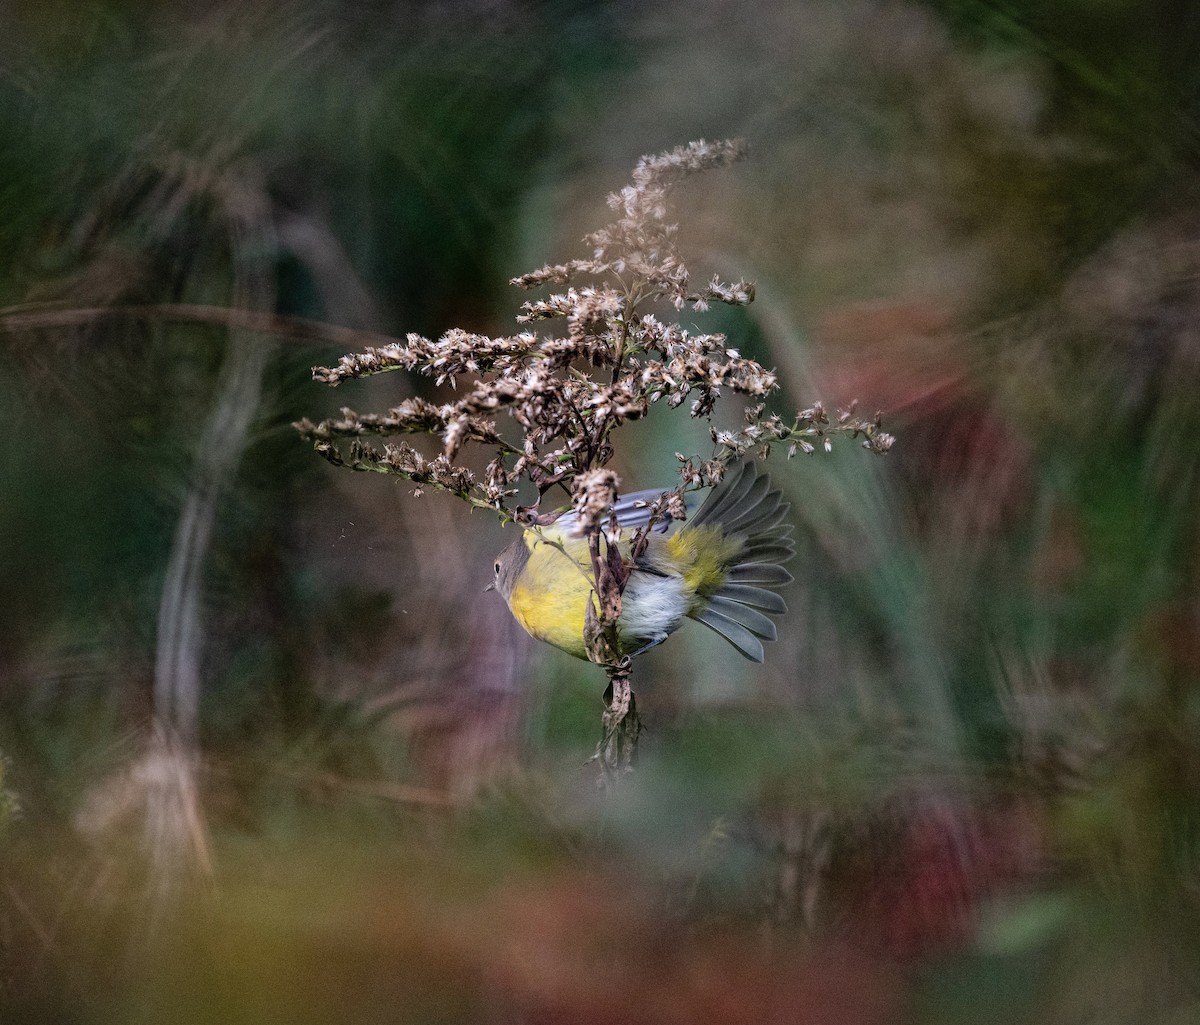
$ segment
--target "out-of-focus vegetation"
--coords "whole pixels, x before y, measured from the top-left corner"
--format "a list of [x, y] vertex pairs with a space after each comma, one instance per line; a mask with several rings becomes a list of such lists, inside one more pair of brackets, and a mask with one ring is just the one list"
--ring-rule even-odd
[[[787, 4], [309, 3], [14, 3], [0, 15], [0, 409], [9, 427], [0, 459], [0, 1021], [73, 1023], [187, 1021], [1184, 1022], [1200, 1017], [1200, 339], [1196, 16], [1184, 5], [960, 0]], [[376, 477], [333, 472], [287, 426], [335, 407], [308, 373], [347, 347], [251, 331], [252, 315], [285, 313], [370, 332], [507, 331], [519, 300], [503, 284], [511, 275], [572, 252], [638, 155], [702, 136], [746, 136], [752, 161], [681, 193], [681, 243], [702, 269], [756, 280], [753, 308], [705, 318], [785, 381], [781, 412], [820, 397], [883, 409], [899, 442], [889, 459], [780, 462], [802, 540], [790, 612], [764, 667], [748, 668], [701, 631], [685, 629], [635, 667], [647, 733], [637, 776], [616, 795], [596, 795], [588, 767], [602, 683], [593, 668], [530, 645], [483, 585], [505, 536], [495, 525]], [[705, 444], [681, 423], [637, 432], [621, 472], [641, 487]], [[419, 386], [389, 374], [363, 404], [383, 407]], [[188, 320], [180, 305], [246, 315]]]

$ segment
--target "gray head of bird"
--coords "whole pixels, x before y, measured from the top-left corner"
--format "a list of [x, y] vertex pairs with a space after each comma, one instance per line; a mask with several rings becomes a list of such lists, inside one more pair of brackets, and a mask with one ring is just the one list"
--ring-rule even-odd
[[517, 580], [529, 559], [529, 548], [523, 537], [518, 537], [496, 556], [493, 567], [494, 577], [492, 584], [485, 590], [497, 590], [508, 602]]

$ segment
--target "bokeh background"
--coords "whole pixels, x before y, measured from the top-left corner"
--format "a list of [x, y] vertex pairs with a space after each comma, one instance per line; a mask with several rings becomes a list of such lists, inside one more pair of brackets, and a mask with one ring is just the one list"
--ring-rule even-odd
[[[801, 2], [485, 0], [263, 3], [13, 0], [0, 11], [0, 745], [0, 1019], [7, 1023], [842, 1022], [1186, 1023], [1200, 1020], [1200, 157], [1197, 10], [1171, 0], [808, 0]], [[636, 683], [647, 730], [634, 780], [603, 795], [587, 762], [598, 736], [602, 674], [527, 640], [484, 585], [506, 532], [447, 498], [327, 466], [289, 427], [298, 417], [384, 408], [426, 386], [395, 374], [328, 390], [308, 375], [345, 348], [246, 329], [251, 315], [281, 313], [375, 333], [510, 332], [520, 299], [509, 277], [576, 253], [637, 158], [701, 137], [749, 139], [751, 161], [691, 182], [678, 195], [682, 242], [694, 271], [756, 281], [753, 307], [694, 316], [781, 374], [780, 410], [857, 400], [899, 438], [885, 459], [852, 447], [770, 466], [792, 500], [800, 547], [781, 638], [758, 668], [692, 625], [638, 662]], [[671, 479], [675, 451], [705, 452], [706, 433], [665, 414], [627, 429], [619, 469], [632, 487]], [[232, 322], [159, 315], [168, 303], [239, 312]]]

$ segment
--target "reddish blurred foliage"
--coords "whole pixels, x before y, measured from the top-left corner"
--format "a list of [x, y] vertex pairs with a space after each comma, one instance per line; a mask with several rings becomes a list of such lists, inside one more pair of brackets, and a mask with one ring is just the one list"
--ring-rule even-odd
[[1200, 517], [1195, 517], [1185, 555], [1180, 567], [1183, 582], [1177, 597], [1157, 604], [1149, 610], [1140, 624], [1139, 641], [1150, 662], [1176, 682], [1180, 688], [1189, 689], [1200, 676]]
[[982, 908], [1009, 888], [1023, 888], [1035, 881], [1047, 866], [1046, 822], [1038, 805], [1032, 799], [1016, 799], [971, 813], [955, 808], [931, 808], [900, 825], [891, 845], [879, 845], [856, 866], [848, 895], [850, 932], [869, 946], [903, 960], [970, 948]]
[[906, 1002], [900, 976], [885, 960], [839, 942], [819, 947], [766, 940], [760, 930], [741, 924], [700, 931], [663, 917], [648, 898], [622, 879], [570, 875], [551, 880], [541, 879], [502, 890], [488, 906], [474, 909], [462, 936], [473, 941], [462, 956], [478, 958], [484, 984], [520, 1012], [521, 1020], [540, 1025], [669, 1025], [702, 1022], [720, 1025], [779, 1023], [838, 1025], [896, 1021]]
[[[805, 942], [795, 935], [767, 934], [751, 920], [699, 927], [665, 916], [652, 891], [631, 878], [574, 869], [555, 873], [536, 872], [480, 892], [476, 882], [406, 878], [310, 881], [312, 898], [298, 918], [269, 923], [260, 906], [271, 894], [252, 891], [231, 895], [215, 934], [181, 930], [175, 945], [158, 952], [171, 999], [246, 1011], [246, 1000], [272, 1005], [283, 1021], [365, 1020], [361, 1013], [389, 1005], [423, 1021], [417, 1009], [439, 1010], [429, 1020], [521, 1022], [527, 1025], [879, 1025], [906, 1019], [910, 985], [890, 958], [845, 941]], [[244, 953], [231, 961], [230, 949]]]
[[1079, 512], [1074, 506], [1062, 503], [1051, 512], [1050, 521], [1033, 554], [1030, 571], [1032, 588], [1036, 593], [1051, 596], [1067, 593], [1080, 579], [1086, 566], [1086, 553], [1084, 545], [1084, 529]]
[[816, 373], [820, 393], [832, 396], [859, 396], [882, 414], [904, 434], [904, 453], [899, 469], [912, 478], [906, 491], [924, 498], [916, 513], [922, 526], [937, 535], [951, 527], [951, 536], [971, 540], [994, 535], [1024, 510], [1030, 499], [1032, 455], [1017, 426], [990, 395], [972, 367], [969, 348], [956, 331], [951, 313], [927, 301], [898, 301], [844, 307], [828, 312], [818, 326], [815, 351], [828, 354], [829, 362]]
[[1193, 681], [1200, 677], [1200, 601], [1180, 599], [1158, 605], [1149, 611], [1140, 625], [1139, 636], [1142, 648], [1153, 663], [1172, 678], [1182, 681]]
[[821, 393], [831, 395], [863, 395], [886, 413], [904, 415], [915, 409], [926, 415], [952, 404], [965, 388], [966, 369], [950, 357], [955, 337], [951, 313], [932, 303], [917, 301], [894, 301], [843, 306], [826, 312], [817, 326], [813, 349], [831, 361], [817, 371]]

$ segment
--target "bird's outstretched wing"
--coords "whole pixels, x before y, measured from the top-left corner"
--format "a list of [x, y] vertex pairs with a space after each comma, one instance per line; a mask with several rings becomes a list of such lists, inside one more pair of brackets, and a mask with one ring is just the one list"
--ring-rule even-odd
[[731, 469], [709, 495], [685, 528], [664, 543], [685, 552], [697, 549], [687, 541], [694, 535], [701, 538], [705, 531], [718, 530], [723, 540], [737, 540], [734, 557], [721, 560], [714, 578], [717, 586], [696, 584], [703, 603], [688, 615], [721, 635], [746, 657], [758, 663], [764, 659], [763, 640], [775, 640], [776, 626], [767, 616], [786, 613], [786, 603], [773, 589], [793, 579], [782, 565], [792, 558], [795, 548], [791, 524], [786, 522], [790, 506], [780, 490], [774, 490], [768, 477], [750, 461]]
[[[649, 521], [651, 507], [660, 496], [670, 489], [646, 489], [619, 496], [613, 507], [620, 527], [624, 530], [638, 530]], [[574, 512], [568, 511], [553, 522], [552, 530], [572, 537], [576, 529], [577, 518]], [[658, 533], [664, 533], [669, 530], [675, 519], [669, 515], [664, 515], [655, 524], [653, 530]], [[695, 493], [688, 493], [684, 495], [685, 507], [690, 515], [701, 503]]]

